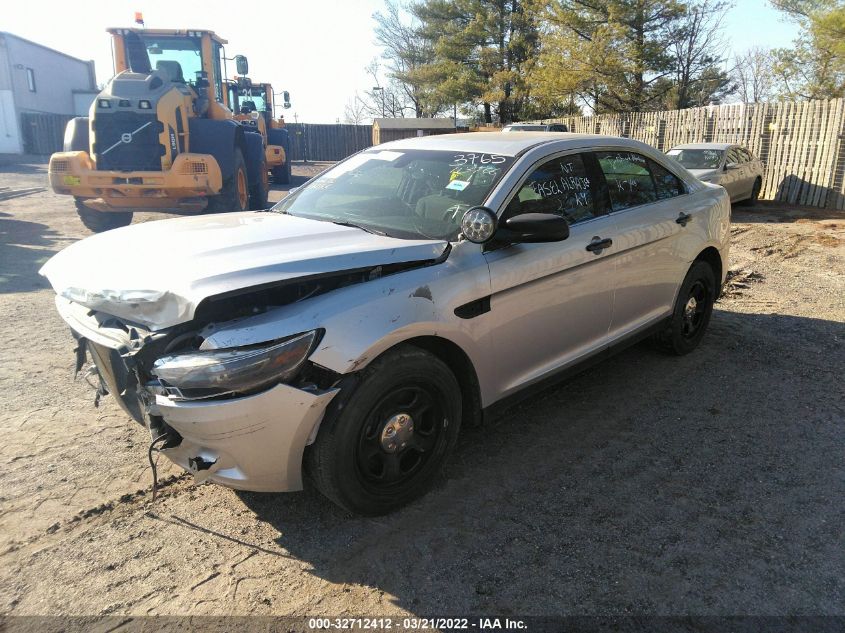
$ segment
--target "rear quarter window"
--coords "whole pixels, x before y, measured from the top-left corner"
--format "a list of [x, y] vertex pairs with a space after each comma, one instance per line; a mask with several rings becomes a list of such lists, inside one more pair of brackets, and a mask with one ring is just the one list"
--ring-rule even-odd
[[665, 199], [675, 197], [686, 193], [686, 188], [682, 180], [661, 165], [648, 158], [648, 164], [653, 176], [658, 199]]

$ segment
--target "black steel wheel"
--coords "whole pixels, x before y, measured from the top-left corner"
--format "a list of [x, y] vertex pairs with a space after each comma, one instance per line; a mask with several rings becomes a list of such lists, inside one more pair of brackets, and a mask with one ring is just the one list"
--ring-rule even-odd
[[716, 295], [716, 281], [713, 269], [707, 262], [699, 260], [693, 263], [680, 287], [668, 327], [656, 335], [653, 340], [657, 347], [666, 352], [677, 355], [684, 355], [694, 350], [702, 339], [710, 320]]
[[422, 470], [447, 438], [443, 424], [447, 418], [444, 408], [437, 400], [444, 396], [434, 385], [417, 383], [397, 386], [381, 398], [369, 413], [366, 423], [362, 426], [356, 451], [357, 475], [364, 486], [375, 492], [399, 488], [411, 480]]
[[447, 365], [433, 354], [405, 344], [387, 352], [362, 371], [351, 394], [340, 393], [336, 398], [343, 405], [328, 410], [313, 446], [309, 447], [305, 457], [306, 472], [322, 493], [337, 504], [354, 513], [368, 515], [383, 514], [394, 510], [425, 493], [436, 479], [456, 443], [461, 421], [461, 392], [457, 380]]

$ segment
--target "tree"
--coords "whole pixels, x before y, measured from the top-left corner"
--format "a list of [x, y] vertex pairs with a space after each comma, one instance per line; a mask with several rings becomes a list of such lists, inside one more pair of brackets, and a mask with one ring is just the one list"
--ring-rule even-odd
[[544, 14], [549, 26], [543, 33], [541, 63], [544, 69], [538, 74], [551, 84], [542, 89], [544, 94], [576, 92], [595, 112], [639, 111], [660, 108], [673, 83], [666, 80], [673, 74], [673, 58], [669, 51], [676, 40], [675, 32], [684, 14], [684, 5], [676, 0], [551, 0]]
[[772, 4], [797, 23], [802, 31], [791, 49], [779, 49], [774, 52], [776, 61], [775, 71], [781, 87], [781, 93], [788, 98], [817, 99], [841, 97], [845, 96], [845, 5], [839, 0], [772, 0]]
[[360, 96], [356, 93], [353, 97], [348, 100], [344, 108], [344, 123], [351, 124], [359, 125], [364, 123], [368, 119], [365, 106]]
[[669, 29], [663, 36], [671, 42], [669, 48], [672, 86], [667, 95], [666, 106], [670, 109], [681, 109], [706, 105], [711, 102], [720, 100], [734, 90], [734, 84], [730, 76], [720, 66], [724, 59], [720, 56], [725, 47], [722, 35], [722, 21], [731, 4], [723, 0], [697, 0], [686, 6], [682, 15], [677, 22], [666, 23]]
[[770, 101], [775, 93], [776, 78], [773, 69], [775, 62], [775, 58], [770, 49], [759, 47], [754, 47], [735, 55], [732, 74], [736, 88], [735, 93], [740, 100], [746, 103], [756, 103]]
[[[401, 101], [409, 103], [416, 117], [432, 117], [442, 111], [445, 105], [440, 98], [435, 87], [425, 82], [418, 71], [421, 67], [434, 61], [434, 46], [431, 40], [421, 36], [419, 22], [407, 9], [407, 5], [401, 4], [396, 0], [386, 0], [385, 10], [374, 13], [376, 42], [383, 47], [383, 57], [387, 60], [389, 77], [395, 85], [396, 91], [402, 93]], [[395, 101], [396, 95], [391, 95]]]
[[433, 88], [442, 103], [467, 103], [481, 105], [485, 122], [492, 122], [494, 114], [501, 124], [518, 118], [530, 95], [527, 78], [539, 48], [539, 37], [535, 12], [526, 11], [525, 4], [529, 0], [419, 0], [409, 8], [421, 25], [417, 33], [433, 45], [434, 58], [411, 73], [413, 79]]

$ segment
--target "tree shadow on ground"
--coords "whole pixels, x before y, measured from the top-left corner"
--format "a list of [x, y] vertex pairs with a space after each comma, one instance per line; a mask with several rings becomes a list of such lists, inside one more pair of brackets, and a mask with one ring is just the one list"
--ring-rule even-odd
[[[391, 515], [377, 518], [350, 517], [312, 490], [301, 494], [237, 493], [244, 503], [279, 532], [278, 545], [308, 564], [315, 575], [333, 583], [353, 583], [375, 587], [397, 598], [398, 605], [415, 613], [578, 614], [712, 613], [829, 613], [836, 608], [845, 561], [841, 541], [845, 471], [840, 451], [845, 435], [841, 378], [845, 353], [845, 324], [783, 315], [742, 314], [717, 310], [710, 331], [698, 351], [682, 358], [664, 356], [641, 344], [508, 411], [502, 418], [479, 429], [464, 429], [446, 477], [424, 498]], [[810, 372], [816, 376], [809, 390], [791, 377]]]

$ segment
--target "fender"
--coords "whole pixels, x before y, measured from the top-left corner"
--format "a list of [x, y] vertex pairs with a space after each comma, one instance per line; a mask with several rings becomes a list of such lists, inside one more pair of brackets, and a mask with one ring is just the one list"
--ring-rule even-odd
[[243, 131], [244, 145], [244, 157], [246, 161], [249, 185], [254, 186], [259, 183], [261, 175], [260, 171], [264, 162], [264, 145], [261, 133], [249, 131]]
[[[216, 160], [220, 168], [224, 182], [233, 176], [234, 165], [233, 148], [239, 146], [245, 149], [244, 144], [242, 126], [233, 120], [217, 120], [197, 118], [189, 118], [190, 147], [191, 153], [211, 154]], [[245, 152], [244, 158], [248, 160]]]

